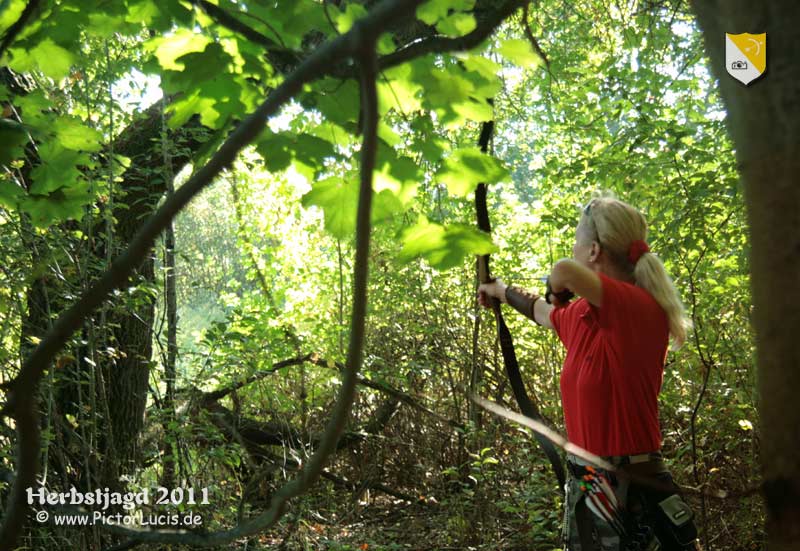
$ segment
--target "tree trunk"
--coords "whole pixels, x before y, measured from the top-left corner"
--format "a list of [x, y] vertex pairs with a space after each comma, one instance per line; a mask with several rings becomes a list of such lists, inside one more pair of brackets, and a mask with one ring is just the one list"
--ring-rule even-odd
[[[745, 192], [750, 229], [753, 318], [757, 347], [759, 410], [761, 423], [763, 491], [767, 510], [768, 549], [781, 551], [800, 548], [800, 481], [797, 476], [800, 465], [800, 413], [796, 393], [800, 385], [800, 348], [796, 345], [800, 327], [800, 186], [797, 181], [800, 168], [800, 45], [796, 31], [800, 25], [800, 3], [775, 0], [752, 2], [741, 0], [695, 0], [693, 6], [704, 35], [712, 71], [719, 80], [719, 88], [728, 112], [728, 129], [734, 141], [740, 173]], [[730, 33], [767, 33], [767, 70], [761, 78], [745, 86], [727, 74], [725, 55], [725, 32]]]
[[[139, 434], [143, 426], [152, 357], [155, 300], [153, 292], [138, 292], [131, 300], [125, 300], [107, 316], [107, 326], [112, 331], [114, 342], [110, 345], [121, 353], [109, 366], [106, 379], [109, 389], [109, 398], [112, 404], [110, 424], [118, 457], [127, 468], [135, 464]], [[164, 167], [164, 153], [161, 142], [163, 123], [163, 100], [148, 108], [144, 115], [119, 136], [114, 151], [131, 159], [130, 168], [125, 172], [120, 188], [124, 196], [113, 213], [116, 220], [113, 239], [120, 249], [125, 248], [141, 225], [153, 212], [167, 188]], [[177, 131], [169, 133], [172, 166], [177, 172], [189, 162], [206, 137], [205, 131], [194, 120]], [[152, 289], [155, 283], [155, 255], [152, 251], [138, 268], [131, 281], [132, 286], [138, 284]]]
[[[98, 343], [105, 342], [105, 349], [95, 356], [107, 388], [96, 390], [106, 396], [111, 405], [108, 409], [109, 419], [102, 419], [106, 425], [100, 432], [108, 442], [97, 451], [107, 448], [115, 457], [105, 457], [99, 483], [109, 486], [135, 463], [139, 433], [143, 426], [151, 363], [155, 300], [152, 293], [139, 291], [132, 294], [123, 293], [117, 296], [113, 306], [108, 309], [104, 326], [96, 325]], [[125, 172], [116, 192], [113, 235], [107, 235], [100, 220], [95, 221], [91, 251], [95, 258], [93, 271], [82, 276], [90, 278], [104, 265], [107, 247], [112, 246], [112, 256], [127, 245], [137, 229], [152, 213], [166, 190], [161, 142], [163, 104], [159, 102], [147, 110], [116, 138], [113, 151], [131, 159], [130, 168]], [[46, 273], [32, 281], [27, 297], [28, 311], [24, 317], [21, 348], [26, 357], [31, 346], [30, 337], [42, 337], [49, 328], [48, 312], [60, 312], [71, 301], [63, 297], [82, 287], [81, 281], [62, 282]], [[73, 361], [65, 362], [57, 384], [57, 410], [62, 414], [75, 412], [78, 405], [77, 385], [89, 376], [85, 371], [89, 368], [83, 358], [89, 355], [86, 350], [72, 353]], [[169, 135], [172, 165], [178, 170], [188, 163], [205, 139], [206, 131], [194, 120]], [[147, 256], [131, 279], [130, 289], [139, 285], [152, 288], [155, 282], [154, 257], [152, 253]], [[33, 264], [48, 262], [46, 237], [31, 242]], [[104, 418], [103, 410], [96, 414]], [[75, 472], [84, 472], [76, 467]]]

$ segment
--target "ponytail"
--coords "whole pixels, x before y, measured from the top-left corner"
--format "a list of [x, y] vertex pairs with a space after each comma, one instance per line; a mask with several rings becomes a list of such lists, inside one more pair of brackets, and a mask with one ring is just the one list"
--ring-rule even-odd
[[601, 246], [607, 251], [613, 263], [621, 270], [633, 276], [636, 285], [649, 292], [665, 312], [673, 340], [673, 349], [679, 348], [686, 340], [688, 331], [691, 327], [691, 321], [687, 318], [684, 307], [673, 282], [662, 262], [646, 245], [647, 229], [646, 219], [637, 209], [613, 197], [599, 197], [592, 200], [586, 208], [583, 215], [588, 224], [594, 228]]
[[668, 274], [661, 260], [654, 253], [648, 252], [640, 257], [634, 268], [634, 277], [637, 285], [647, 290], [664, 310], [668, 319], [670, 333], [673, 338], [673, 349], [678, 349], [686, 340], [688, 330], [691, 326], [691, 322], [686, 316], [684, 307], [672, 280]]

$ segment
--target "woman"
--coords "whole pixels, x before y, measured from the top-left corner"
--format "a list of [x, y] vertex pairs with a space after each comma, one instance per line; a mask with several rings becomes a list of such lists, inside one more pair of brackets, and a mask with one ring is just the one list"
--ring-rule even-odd
[[[578, 225], [572, 259], [561, 260], [553, 266], [545, 299], [497, 281], [479, 286], [479, 303], [488, 307], [491, 296], [507, 303], [542, 326], [555, 330], [567, 350], [560, 383], [568, 440], [616, 465], [619, 470], [659, 480], [660, 489], [628, 483], [628, 478], [596, 470], [575, 455], [567, 455], [571, 475], [567, 484], [565, 527], [565, 545], [571, 551], [638, 549], [694, 549], [695, 531], [690, 511], [671, 488], [674, 484], [661, 458], [657, 401], [670, 334], [676, 349], [685, 341], [689, 323], [674, 285], [659, 258], [650, 252], [646, 240], [647, 229], [645, 217], [632, 206], [611, 197], [595, 198], [585, 207]], [[570, 303], [572, 292], [581, 298]]]

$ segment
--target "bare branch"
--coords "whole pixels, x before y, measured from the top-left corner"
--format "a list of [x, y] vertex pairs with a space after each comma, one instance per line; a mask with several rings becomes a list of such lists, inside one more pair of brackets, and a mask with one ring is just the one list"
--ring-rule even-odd
[[[338, 362], [332, 362], [313, 354], [307, 354], [300, 357], [287, 359], [276, 363], [271, 367], [257, 372], [245, 379], [236, 383], [220, 389], [202, 394], [199, 400], [204, 404], [217, 401], [227, 395], [266, 377], [285, 367], [299, 365], [306, 362], [323, 367], [333, 367], [341, 371], [345, 369], [344, 365]], [[433, 418], [442, 423], [457, 429], [465, 429], [464, 425], [454, 420], [443, 417], [422, 404], [409, 394], [383, 383], [379, 383], [359, 375], [357, 382], [361, 385], [393, 397], [407, 405]]]
[[545, 53], [534, 36], [530, 27], [528, 13], [528, 4], [523, 5], [523, 16], [522, 25], [525, 36], [545, 63], [547, 70], [551, 77], [553, 77], [549, 60]]
[[[257, 31], [239, 20], [220, 7], [211, 3], [206, 0], [191, 0], [192, 4], [202, 9], [220, 25], [232, 31], [237, 33], [254, 42], [263, 46], [268, 50], [274, 50], [289, 51], [283, 44], [279, 45], [273, 40]], [[280, 39], [279, 35], [270, 26], [270, 30]]]

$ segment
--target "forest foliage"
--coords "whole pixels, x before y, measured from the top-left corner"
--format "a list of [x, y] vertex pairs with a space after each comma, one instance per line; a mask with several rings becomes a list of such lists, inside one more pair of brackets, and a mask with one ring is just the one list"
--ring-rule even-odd
[[[470, 0], [431, 0], [378, 36], [378, 147], [374, 176], [365, 347], [357, 397], [339, 449], [326, 466], [327, 476], [290, 504], [288, 515], [249, 542], [254, 546], [282, 543], [289, 549], [558, 549], [561, 500], [545, 459], [529, 433], [470, 405], [465, 389], [479, 372], [479, 394], [513, 408], [491, 319], [476, 306], [474, 255], [492, 253], [494, 275], [536, 291], [553, 262], [570, 254], [580, 207], [598, 191], [611, 192], [644, 210], [650, 225], [649, 243], [672, 274], [694, 325], [688, 344], [668, 356], [660, 402], [664, 449], [679, 483], [702, 491], [746, 492], [757, 472], [759, 443], [743, 197], [715, 83], [708, 73], [699, 32], [682, 2], [542, 1], [514, 13], [475, 49], [397, 58], [415, 40], [464, 37], [490, 18], [499, 3]], [[271, 117], [253, 142], [174, 221], [174, 267], [161, 238], [151, 252], [152, 274], [142, 269], [86, 319], [41, 380], [37, 406], [42, 416], [41, 473], [53, 487], [101, 484], [104, 459], [114, 458], [128, 488], [153, 487], [170, 472], [175, 485], [210, 488], [213, 505], [200, 510], [210, 532], [265, 509], [272, 494], [314, 454], [342, 383], [350, 329], [362, 127], [357, 63], [340, 58]], [[0, 34], [35, 11], [3, 51], [0, 87], [0, 256], [0, 380], [10, 382], [57, 317], [81, 296], [126, 246], [145, 217], [209, 161], [238, 124], [325, 42], [347, 33], [371, 9], [373, 2], [146, 0], [110, 1], [0, 1]], [[104, 440], [116, 402], [102, 391], [123, 358], [134, 357], [125, 338], [125, 315], [149, 309], [153, 317], [141, 316], [150, 353], [137, 359], [146, 373], [143, 419], [129, 457], [114, 456]], [[508, 316], [527, 386], [548, 421], [563, 432], [558, 376], [564, 352], [557, 340], [523, 318]], [[764, 516], [758, 496], [712, 499], [690, 492], [706, 549], [760, 548]], [[107, 532], [30, 525], [23, 542], [35, 548], [91, 547], [110, 542]], [[478, 182], [489, 183], [492, 235], [476, 230], [473, 195]], [[13, 421], [2, 425], [0, 469], [15, 472]], [[168, 274], [175, 274], [177, 340], [169, 342]], [[482, 122], [496, 122], [490, 155], [476, 148]], [[11, 479], [0, 483], [5, 500]]]

